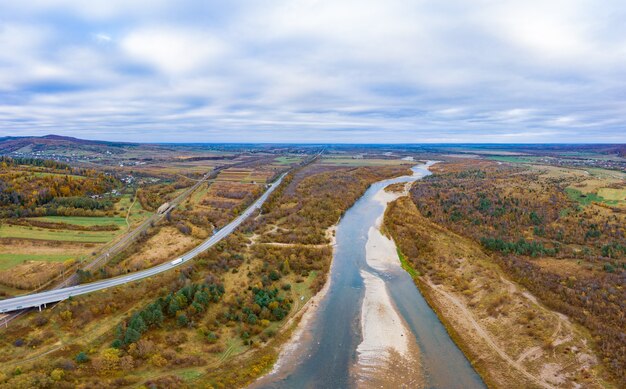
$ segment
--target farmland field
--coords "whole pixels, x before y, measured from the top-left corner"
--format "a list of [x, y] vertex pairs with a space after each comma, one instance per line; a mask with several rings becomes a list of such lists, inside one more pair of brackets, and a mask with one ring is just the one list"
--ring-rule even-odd
[[92, 226], [96, 226], [109, 225], [114, 224], [120, 227], [125, 227], [126, 225], [125, 218], [121, 217], [84, 217], [80, 216], [76, 217], [70, 216], [47, 216], [41, 217], [31, 218], [31, 220], [42, 221], [57, 223], [63, 223], [87, 227]]
[[408, 165], [414, 165], [415, 162], [397, 159], [374, 159], [332, 158], [323, 158], [320, 163], [324, 165], [347, 166], [385, 166]]
[[239, 169], [226, 169], [219, 174], [216, 181], [224, 181], [237, 182], [248, 183], [253, 182], [260, 183], [264, 183], [275, 173], [267, 170]]
[[534, 157], [512, 156], [490, 156], [486, 158], [488, 159], [501, 162], [516, 163], [533, 163], [538, 158]]
[[0, 256], [0, 270], [6, 270], [11, 268], [26, 261], [54, 262], [62, 262], [69, 259], [76, 259], [78, 255], [68, 254], [20, 254], [2, 253]]
[[273, 161], [281, 165], [288, 165], [302, 161], [301, 157], [282, 156], [277, 158]]
[[83, 179], [86, 177], [78, 175], [61, 173], [45, 172], [35, 172], [32, 174], [36, 177], [44, 177], [57, 176], [64, 177], [66, 176], [75, 179]]
[[9, 225], [2, 225], [0, 228], [0, 238], [16, 238], [42, 240], [49, 240], [79, 242], [106, 243], [115, 237], [119, 233], [116, 231], [82, 231], [56, 230], [32, 227]]

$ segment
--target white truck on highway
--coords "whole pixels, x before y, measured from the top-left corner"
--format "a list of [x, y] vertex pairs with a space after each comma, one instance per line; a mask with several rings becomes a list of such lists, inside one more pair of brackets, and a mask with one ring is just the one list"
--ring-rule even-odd
[[172, 261], [171, 260], [171, 265], [176, 265], [182, 263], [183, 258], [182, 260], [182, 258], [178, 258], [176, 259]]

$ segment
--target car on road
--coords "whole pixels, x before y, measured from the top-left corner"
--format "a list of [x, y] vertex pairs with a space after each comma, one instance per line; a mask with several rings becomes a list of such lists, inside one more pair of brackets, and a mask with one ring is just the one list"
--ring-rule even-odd
[[176, 265], [182, 263], [183, 258], [182, 260], [182, 258], [178, 258], [172, 261], [171, 262], [172, 265]]

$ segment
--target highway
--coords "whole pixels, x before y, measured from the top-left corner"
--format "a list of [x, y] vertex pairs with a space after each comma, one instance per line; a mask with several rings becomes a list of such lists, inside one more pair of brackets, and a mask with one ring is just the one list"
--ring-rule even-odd
[[229, 235], [262, 205], [281, 182], [287, 173], [284, 173], [265, 191], [263, 195], [259, 198], [239, 216], [202, 243], [182, 256], [160, 265], [151, 268], [117, 277], [85, 284], [61, 288], [38, 293], [0, 300], [0, 313], [17, 311], [29, 308], [42, 308], [48, 304], [61, 301], [74, 296], [78, 296], [150, 277], [177, 267], [191, 260]]
[[[155, 224], [163, 218], [167, 212], [155, 213], [133, 230], [124, 235], [121, 239], [110, 244], [95, 258], [81, 268], [84, 271], [92, 271], [96, 270], [104, 264], [111, 258], [128, 247], [142, 232], [147, 230], [151, 226]], [[205, 175], [192, 186], [179, 195], [174, 199], [170, 201], [170, 210], [176, 207], [183, 201], [204, 182], [210, 182], [211, 179], [215, 178], [224, 167], [220, 166]], [[51, 288], [55, 290], [75, 285], [80, 281], [77, 272], [73, 274]], [[7, 327], [9, 322], [15, 319], [27, 311], [23, 310], [17, 311], [3, 316], [0, 309], [0, 326]]]

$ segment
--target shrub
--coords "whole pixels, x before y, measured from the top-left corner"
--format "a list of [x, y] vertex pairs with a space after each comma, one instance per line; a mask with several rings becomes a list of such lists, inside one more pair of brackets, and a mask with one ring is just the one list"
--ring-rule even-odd
[[76, 355], [75, 359], [77, 363], [85, 363], [89, 361], [89, 358], [85, 352], [80, 352]]
[[50, 373], [50, 377], [55, 381], [59, 381], [63, 379], [64, 375], [64, 371], [61, 369], [57, 369], [59, 368], [55, 369]]
[[213, 332], [209, 332], [206, 337], [209, 343], [216, 343], [218, 339], [217, 335]]
[[179, 314], [177, 318], [177, 322], [178, 326], [183, 327], [188, 325], [189, 324], [189, 320], [187, 316], [184, 314]]

